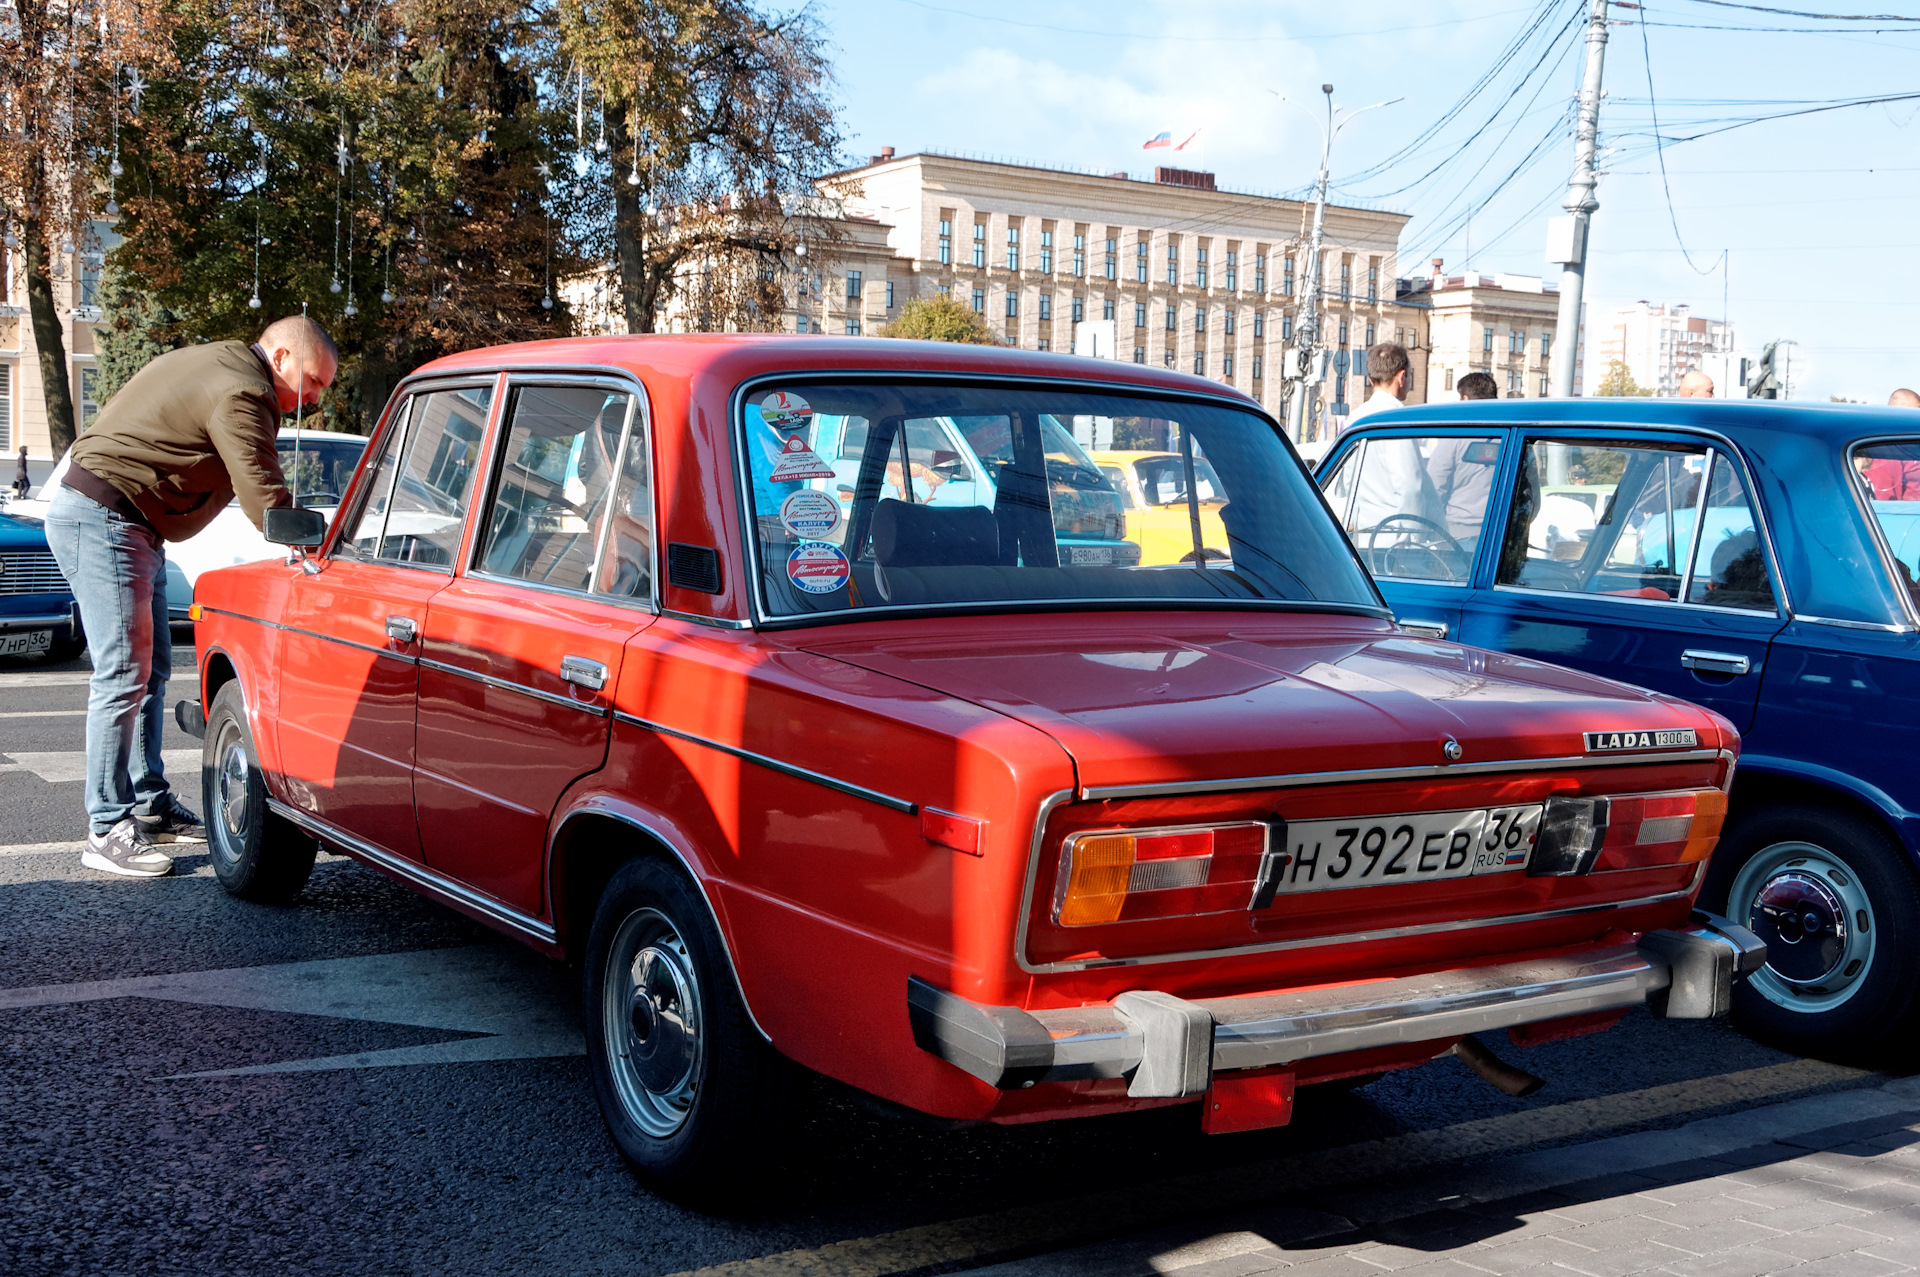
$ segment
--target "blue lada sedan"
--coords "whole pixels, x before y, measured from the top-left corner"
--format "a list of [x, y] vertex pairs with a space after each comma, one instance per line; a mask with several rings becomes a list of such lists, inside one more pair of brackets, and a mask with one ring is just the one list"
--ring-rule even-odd
[[40, 519], [0, 512], [0, 658], [41, 656], [60, 661], [72, 659], [85, 648], [85, 640], [72, 590], [54, 561]]
[[1697, 400], [1476, 401], [1408, 408], [1374, 417], [1342, 438], [1317, 471], [1325, 494], [1408, 632], [1566, 665], [1696, 701], [1731, 719], [1745, 738], [1725, 833], [1708, 866], [1701, 903], [1749, 925], [1768, 942], [1769, 966], [1736, 992], [1736, 1012], [1751, 1033], [1794, 1050], [1835, 1056], [1868, 1056], [1914, 1028], [1920, 1009], [1920, 560], [1920, 411]]

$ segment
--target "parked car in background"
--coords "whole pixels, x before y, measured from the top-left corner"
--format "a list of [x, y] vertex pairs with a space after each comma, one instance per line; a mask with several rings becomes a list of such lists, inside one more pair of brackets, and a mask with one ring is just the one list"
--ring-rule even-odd
[[41, 656], [53, 661], [72, 660], [87, 646], [78, 608], [70, 587], [54, 560], [41, 520], [9, 509], [0, 509], [0, 658]]
[[1731, 720], [1746, 737], [1728, 824], [1701, 897], [1767, 939], [1770, 965], [1736, 995], [1742, 1022], [1758, 1035], [1797, 1050], [1863, 1055], [1915, 1028], [1920, 980], [1920, 644], [1914, 581], [1920, 574], [1920, 415], [1900, 410], [1681, 400], [1475, 402], [1406, 409], [1346, 435], [1318, 472], [1326, 493], [1405, 629], [1580, 669], [1698, 702]]
[[[195, 605], [201, 701], [177, 712], [202, 732], [211, 865], [229, 892], [282, 902], [300, 892], [320, 841], [548, 954], [579, 959], [590, 1075], [612, 1138], [647, 1181], [680, 1193], [724, 1192], [739, 1181], [787, 1103], [776, 1054], [885, 1099], [942, 1118], [1022, 1122], [1187, 1103], [1214, 1133], [1286, 1123], [1295, 1087], [1418, 1065], [1453, 1047], [1490, 1068], [1470, 1034], [1507, 1029], [1522, 1044], [1602, 1029], [1641, 1004], [1670, 1017], [1720, 1014], [1759, 942], [1736, 925], [1692, 913], [1700, 863], [1717, 839], [1738, 742], [1723, 717], [1667, 696], [1400, 632], [1274, 421], [1243, 395], [1199, 378], [1126, 364], [948, 344], [720, 335], [574, 339], [466, 352], [428, 364], [398, 387], [331, 529], [306, 510], [271, 511], [275, 536], [309, 552], [205, 573]], [[1147, 566], [1077, 553], [1103, 480], [1059, 441], [1081, 419], [1122, 416], [1173, 422], [1217, 467], [1230, 561]], [[960, 475], [952, 424], [986, 472]]]
[[1196, 549], [1194, 527], [1189, 515], [1185, 461], [1180, 453], [1143, 451], [1103, 451], [1090, 454], [1092, 460], [1120, 493], [1124, 504], [1126, 538], [1141, 545], [1141, 562], [1149, 565], [1189, 562], [1198, 557], [1226, 559], [1227, 537], [1219, 513], [1226, 490], [1204, 456], [1193, 460], [1200, 519], [1200, 547]]

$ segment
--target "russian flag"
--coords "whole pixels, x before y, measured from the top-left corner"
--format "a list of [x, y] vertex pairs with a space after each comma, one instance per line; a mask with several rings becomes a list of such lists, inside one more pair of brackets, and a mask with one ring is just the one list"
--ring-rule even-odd
[[1173, 142], [1171, 131], [1163, 131], [1148, 141], [1144, 143], [1142, 149], [1171, 149], [1177, 151], [1182, 150], [1196, 138], [1201, 130], [1197, 129], [1178, 142]]

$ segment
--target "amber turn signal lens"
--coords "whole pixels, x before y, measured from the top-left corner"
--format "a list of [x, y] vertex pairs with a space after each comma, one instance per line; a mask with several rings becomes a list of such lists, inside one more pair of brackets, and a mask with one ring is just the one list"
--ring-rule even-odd
[[190, 605], [187, 611], [187, 616], [190, 621], [196, 622], [201, 619], [203, 613], [203, 609], [201, 605], [195, 603]]
[[1073, 841], [1068, 879], [1058, 910], [1059, 922], [1067, 927], [1109, 923], [1117, 920], [1126, 902], [1135, 856], [1136, 839], [1130, 834], [1082, 836]]
[[1685, 848], [1680, 858], [1680, 863], [1696, 863], [1709, 857], [1717, 844], [1728, 807], [1728, 796], [1722, 790], [1704, 790], [1696, 792], [1694, 813]]
[[1709, 857], [1717, 844], [1728, 807], [1727, 795], [1717, 788], [1616, 796], [1610, 797], [1611, 818], [1602, 852], [1594, 869], [1601, 871], [1648, 868], [1699, 863]]

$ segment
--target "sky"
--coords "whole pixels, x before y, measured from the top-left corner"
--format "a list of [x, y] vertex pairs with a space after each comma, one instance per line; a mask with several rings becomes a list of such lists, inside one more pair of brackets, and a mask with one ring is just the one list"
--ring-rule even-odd
[[[1142, 175], [1158, 161], [1212, 170], [1227, 190], [1298, 194], [1314, 179], [1321, 143], [1319, 88], [1329, 81], [1342, 112], [1402, 99], [1357, 116], [1335, 136], [1333, 198], [1412, 214], [1401, 241], [1403, 274], [1439, 255], [1448, 270], [1559, 276], [1544, 259], [1547, 221], [1558, 212], [1574, 157], [1569, 115], [1582, 65], [1586, 0], [1452, 0], [1333, 6], [1321, 0], [1056, 0], [1045, 7], [1006, 0], [814, 0], [831, 43], [850, 156], [925, 149]], [[1818, 22], [1711, 0], [1649, 0], [1643, 10], [1614, 7], [1605, 66], [1600, 203], [1591, 234], [1586, 295], [1591, 319], [1634, 300], [1690, 304], [1697, 315], [1734, 321], [1737, 347], [1755, 356], [1769, 340], [1789, 341], [1791, 397], [1883, 402], [1895, 386], [1920, 386], [1920, 97], [1725, 127], [1740, 121], [1870, 96], [1920, 93], [1920, 0], [1832, 0], [1820, 13], [1913, 14], [1913, 24]], [[1165, 129], [1178, 139], [1197, 128], [1201, 138], [1178, 157], [1140, 144]], [[1783, 10], [1797, 0], [1753, 0]]]

